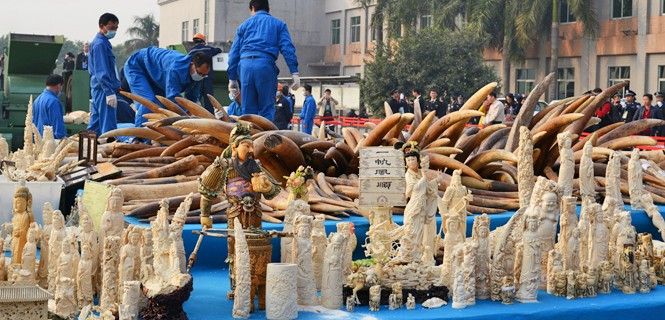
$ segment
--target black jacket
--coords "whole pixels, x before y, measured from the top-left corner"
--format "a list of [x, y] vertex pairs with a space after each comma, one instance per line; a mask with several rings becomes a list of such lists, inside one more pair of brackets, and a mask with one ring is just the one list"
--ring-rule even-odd
[[88, 70], [88, 56], [82, 52], [78, 54], [76, 58], [75, 69], [78, 70]]
[[438, 99], [437, 99], [433, 101], [430, 100], [426, 101], [426, 105], [425, 110], [428, 112], [436, 112], [436, 117], [440, 118], [446, 115], [447, 108], [446, 104]]
[[283, 130], [288, 130], [291, 120], [293, 116], [293, 113], [291, 109], [290, 104], [284, 97], [280, 97], [275, 104], [275, 110], [274, 123], [278, 129]]

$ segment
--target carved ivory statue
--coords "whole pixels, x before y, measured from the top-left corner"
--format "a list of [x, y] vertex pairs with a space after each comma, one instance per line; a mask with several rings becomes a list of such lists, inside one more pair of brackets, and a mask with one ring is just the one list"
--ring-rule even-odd
[[234, 228], [235, 248], [235, 285], [233, 311], [233, 318], [249, 318], [251, 300], [250, 293], [251, 281], [250, 268], [249, 249], [242, 226], [237, 216], [234, 225], [239, 227]]
[[20, 264], [23, 248], [27, 240], [27, 235], [30, 225], [34, 220], [32, 209], [32, 195], [27, 187], [21, 186], [14, 192], [12, 219], [12, 264]]
[[580, 269], [588, 264], [588, 252], [589, 246], [588, 239], [588, 235], [590, 227], [590, 220], [589, 216], [590, 206], [596, 202], [583, 203], [581, 208], [580, 217], [578, 224], [578, 228], [580, 236], [579, 241], [579, 265]]
[[464, 279], [464, 292], [463, 303], [465, 306], [474, 305], [475, 303], [475, 298], [476, 294], [475, 290], [476, 284], [476, 278], [475, 269], [477, 261], [477, 255], [478, 245], [475, 241], [471, 240], [472, 241], [466, 241], [463, 248], [464, 252], [464, 256], [462, 266], [463, 275]]
[[466, 208], [469, 202], [472, 198], [470, 191], [461, 183], [461, 170], [454, 170], [451, 182], [439, 204], [439, 210], [442, 215], [442, 223], [441, 230], [444, 235], [443, 242], [444, 252], [440, 283], [450, 288], [453, 283], [453, 276], [452, 263], [454, 248], [459, 244], [463, 243], [466, 237], [466, 219], [467, 213]]
[[570, 236], [565, 244], [565, 249], [563, 257], [563, 270], [579, 270], [580, 264], [580, 260], [579, 256], [580, 250], [580, 231], [576, 226], [572, 231]]
[[577, 227], [578, 220], [576, 212], [576, 206], [577, 198], [570, 196], [562, 196], [562, 202], [560, 222], [560, 231], [557, 245], [559, 246], [561, 254], [565, 257], [566, 255], [567, 244], [572, 235], [572, 230]]
[[608, 249], [610, 237], [608, 228], [605, 222], [603, 211], [598, 204], [592, 204], [590, 207], [589, 217], [591, 220], [588, 237], [589, 252], [588, 256], [590, 260], [588, 264], [590, 269], [595, 269], [599, 268], [602, 262], [608, 260]]
[[381, 289], [381, 285], [375, 285], [370, 287], [369, 292], [369, 310], [375, 312], [380, 310]]
[[154, 272], [153, 267], [153, 250], [152, 231], [150, 228], [142, 229], [142, 238], [140, 250], [141, 267], [140, 271], [141, 277], [141, 281], [145, 282], [148, 278], [152, 276]]
[[[407, 170], [405, 174], [406, 186], [406, 192], [405, 196], [409, 199], [409, 203], [414, 202], [414, 205], [406, 205], [411, 208], [408, 216], [405, 208], [404, 221], [404, 225], [407, 225], [412, 217], [418, 219], [423, 220], [422, 231], [422, 235], [418, 235], [416, 239], [412, 241], [416, 244], [416, 248], [429, 246], [435, 251], [437, 242], [435, 236], [437, 232], [436, 227], [436, 213], [438, 202], [438, 190], [437, 173], [429, 171], [429, 157], [424, 155], [418, 164], [420, 156], [418, 152], [413, 149], [405, 154], [405, 159]], [[413, 209], [422, 211], [422, 214], [416, 214]], [[419, 250], [413, 254], [417, 256], [423, 252]], [[424, 186], [416, 186], [420, 184], [424, 184]]]
[[526, 215], [526, 227], [524, 231], [522, 242], [523, 247], [522, 252], [522, 258], [519, 288], [516, 295], [518, 301], [524, 303], [537, 302], [537, 292], [539, 287], [541, 267], [540, 266], [541, 242], [539, 238], [539, 230], [540, 218], [536, 215]]
[[312, 268], [312, 254], [311, 231], [311, 225], [313, 218], [309, 216], [302, 215], [297, 218], [295, 222], [296, 233], [293, 243], [292, 260], [298, 265], [297, 284], [298, 305], [317, 305], [316, 285]]
[[51, 232], [52, 224], [53, 207], [52, 207], [51, 203], [47, 202], [43, 204], [42, 214], [43, 226], [39, 242], [40, 246], [40, 258], [38, 267], [37, 276], [38, 284], [43, 288], [48, 288], [48, 279], [49, 247], [49, 241]]
[[38, 239], [38, 227], [34, 221], [30, 226], [27, 236], [27, 241], [23, 249], [22, 256], [21, 269], [27, 271], [28, 276], [31, 282], [35, 280], [36, 271], [35, 267], [36, 267], [37, 237]]
[[62, 245], [64, 241], [66, 234], [64, 227], [64, 218], [62, 214], [59, 210], [55, 210], [52, 215], [52, 224], [49, 242], [49, 258], [50, 256], [48, 267], [48, 290], [54, 293], [57, 285], [57, 278], [58, 262], [62, 249]]
[[312, 265], [317, 291], [321, 290], [322, 272], [323, 262], [324, 260], [327, 243], [325, 228], [325, 215], [320, 214], [315, 216], [313, 221], [311, 238], [312, 250]]
[[119, 320], [139, 320], [139, 302], [141, 299], [141, 283], [138, 281], [128, 281], [123, 283], [123, 286], [121, 304], [119, 308]]
[[[540, 218], [538, 231], [540, 243], [540, 255], [539, 253], [541, 268], [540, 274], [541, 276], [541, 288], [545, 288], [547, 273], [547, 253], [554, 248], [559, 214], [559, 206], [560, 200], [558, 194], [558, 187], [553, 181], [547, 180], [544, 184], [543, 192], [541, 198], [533, 208], [537, 208]], [[539, 177], [539, 179], [546, 179], [545, 177]]]
[[93, 292], [99, 292], [99, 269], [100, 247], [98, 234], [94, 227], [92, 219], [88, 213], [84, 212], [80, 214], [79, 221], [79, 239], [81, 246], [88, 245], [90, 250], [91, 276], [92, 276]]
[[[285, 213], [283, 228], [283, 232], [293, 232], [296, 218], [302, 215], [310, 215], [310, 211], [309, 206], [306, 201], [299, 199], [289, 202], [287, 207]], [[280, 256], [281, 262], [286, 263], [293, 263], [291, 251], [293, 246], [292, 241], [294, 240], [290, 237], [282, 237], [280, 240], [281, 245], [280, 248]]]
[[548, 255], [547, 266], [547, 290], [548, 294], [554, 294], [556, 286], [556, 277], [557, 273], [563, 270], [563, 263], [562, 259], [563, 259], [561, 252], [556, 248], [549, 251]]
[[102, 288], [100, 302], [100, 307], [102, 311], [109, 311], [113, 312], [118, 310], [117, 307], [119, 294], [118, 273], [119, 258], [121, 245], [121, 238], [117, 236], [107, 236], [104, 241], [104, 246], [102, 264]]
[[75, 293], [74, 291], [75, 283], [73, 279], [68, 277], [59, 277], [56, 291], [55, 292], [55, 311], [54, 313], [64, 318], [68, 318], [72, 315], [78, 311]]
[[628, 179], [630, 202], [632, 207], [636, 209], [644, 209], [640, 200], [640, 196], [646, 192], [643, 185], [643, 170], [641, 160], [640, 161], [639, 149], [634, 148], [631, 155], [628, 165]]
[[124, 216], [122, 212], [122, 206], [124, 202], [124, 196], [121, 189], [116, 187], [117, 188], [113, 188], [109, 196], [105, 212], [102, 215], [101, 222], [101, 226], [99, 229], [99, 238], [102, 242], [108, 236], [113, 236], [122, 237], [124, 228]]
[[346, 239], [346, 246], [344, 254], [344, 257], [342, 261], [344, 270], [344, 277], [347, 277], [352, 271], [353, 256], [353, 252], [357, 245], [357, 238], [354, 231], [354, 226], [352, 222], [341, 222], [336, 224], [337, 229], [337, 233], [342, 234]]
[[472, 236], [472, 240], [477, 243], [477, 257], [475, 263], [475, 293], [477, 299], [488, 299], [490, 296], [490, 264], [491, 258], [489, 238], [490, 233], [489, 226], [489, 217], [486, 213], [477, 217], [474, 220]]
[[557, 140], [559, 147], [559, 162], [560, 164], [558, 180], [558, 184], [561, 190], [563, 196], [572, 196], [573, 190], [573, 182], [575, 171], [575, 164], [573, 152], [571, 145], [571, 133], [566, 131], [557, 135]]
[[648, 192], [644, 192], [640, 197], [640, 201], [639, 202], [644, 209], [654, 225], [658, 230], [664, 240], [665, 238], [665, 220], [659, 210], [657, 206], [654, 204], [652, 195]]
[[79, 308], [82, 308], [93, 303], [93, 297], [94, 293], [93, 284], [93, 277], [94, 273], [93, 262], [93, 257], [97, 256], [97, 254], [93, 252], [89, 243], [84, 242], [81, 247], [81, 258], [78, 265], [76, 281], [76, 285], [77, 299]]
[[612, 152], [608, 161], [606, 172], [606, 197], [609, 196], [613, 197], [615, 199], [622, 199], [622, 194], [620, 189], [621, 185], [621, 158], [622, 156], [618, 151]]
[[[400, 239], [400, 248], [398, 256], [398, 260], [408, 263], [420, 260], [422, 254], [424, 235], [431, 230], [426, 230], [427, 226], [427, 213], [424, 209], [427, 204], [427, 195], [429, 187], [428, 181], [423, 177], [416, 182], [412, 189], [411, 195], [404, 211], [404, 225], [402, 235]], [[432, 245], [432, 241], [428, 241], [430, 248]]]
[[50, 157], [54, 154], [56, 147], [53, 130], [53, 126], [43, 126], [43, 144], [38, 158], [41, 160], [46, 159]]
[[531, 139], [530, 131], [527, 127], [523, 126], [520, 130], [519, 142], [517, 152], [518, 162], [517, 166], [518, 180], [518, 188], [520, 204], [520, 207], [527, 207], [531, 198], [531, 194], [534, 188], [535, 180], [533, 168], [533, 143]]
[[[119, 270], [119, 284], [123, 284], [127, 281], [134, 281], [139, 280], [140, 263], [139, 244], [141, 235], [140, 231], [137, 227], [131, 226], [126, 229], [124, 242], [125, 242], [120, 251]], [[119, 289], [119, 300], [122, 296], [122, 293]]]
[[389, 309], [392, 310], [400, 309], [403, 303], [403, 295], [402, 286], [401, 282], [397, 281], [392, 284], [391, 289], [391, 293], [389, 297]]
[[344, 279], [343, 260], [347, 245], [347, 239], [345, 235], [338, 233], [330, 233], [323, 266], [322, 277], [321, 304], [328, 309], [339, 309], [343, 303], [343, 295], [342, 291]]
[[297, 293], [297, 265], [284, 263], [269, 263], [267, 268], [266, 303], [266, 319], [296, 319], [298, 316]]
[[409, 292], [407, 298], [405, 306], [407, 310], [411, 310], [415, 309], [416, 305], [415, 297], [410, 293]]
[[594, 176], [595, 176], [592, 155], [593, 149], [593, 145], [591, 139], [584, 144], [583, 153], [580, 161], [579, 178], [580, 190], [580, 194], [582, 199], [582, 203], [588, 203], [595, 202], [596, 192], [595, 190], [596, 186]]
[[464, 308], [468, 305], [465, 303], [466, 293], [464, 280], [465, 280], [463, 267], [464, 253], [464, 244], [459, 244], [454, 250], [452, 255], [453, 259], [452, 263], [454, 276], [453, 280], [452, 291], [452, 308], [459, 309]]

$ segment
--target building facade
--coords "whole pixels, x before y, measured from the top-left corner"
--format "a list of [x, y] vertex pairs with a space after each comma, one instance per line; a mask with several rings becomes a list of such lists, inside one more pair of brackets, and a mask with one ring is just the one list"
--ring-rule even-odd
[[[597, 87], [603, 88], [621, 81], [630, 80], [630, 88], [639, 94], [665, 90], [665, 0], [597, 0], [592, 4], [601, 25], [596, 39], [584, 36], [582, 25], [570, 14], [565, 0], [561, 0], [559, 62], [557, 90], [557, 98], [577, 95]], [[371, 23], [375, 5], [364, 8], [355, 0], [271, 0], [271, 13], [287, 23], [296, 47], [303, 76], [363, 76], [365, 60], [370, 58], [376, 34]], [[158, 0], [160, 7], [160, 45], [176, 44], [189, 39], [194, 33], [203, 32], [214, 42], [232, 41], [237, 26], [249, 16], [248, 0]], [[543, 37], [539, 44], [527, 52], [524, 63], [511, 63], [509, 88], [503, 88], [503, 92], [528, 93], [549, 71], [549, 37]], [[501, 53], [495, 50], [486, 50], [484, 54], [485, 62], [496, 70], [497, 74], [502, 78]], [[422, 14], [417, 22], [417, 28], [423, 28], [432, 24], [432, 15]], [[285, 64], [281, 57], [277, 64], [282, 71], [281, 76], [288, 76]]]
[[[630, 80], [630, 89], [640, 95], [665, 90], [665, 0], [596, 0], [593, 4], [600, 26], [596, 39], [585, 37], [581, 23], [577, 22], [569, 12], [566, 1], [561, 1], [560, 19], [560, 41], [557, 92], [557, 98], [579, 95], [596, 87], [604, 88], [625, 80]], [[549, 73], [550, 49], [549, 37], [545, 37], [537, 47], [527, 52], [526, 60], [520, 64], [511, 64], [510, 77], [510, 88], [505, 92], [527, 93], [542, 79]], [[484, 56], [487, 63], [495, 68], [498, 75], [502, 76], [501, 54], [494, 50], [486, 50]]]

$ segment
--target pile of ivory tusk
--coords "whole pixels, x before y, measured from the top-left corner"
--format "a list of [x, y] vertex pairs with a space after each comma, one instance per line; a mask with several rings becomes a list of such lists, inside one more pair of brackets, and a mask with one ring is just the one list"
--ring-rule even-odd
[[[520, 127], [528, 127], [532, 137], [534, 174], [557, 180], [559, 150], [556, 135], [563, 132], [571, 133], [576, 164], [580, 161], [583, 145], [589, 140], [593, 146], [593, 159], [598, 191], [602, 194], [607, 159], [613, 150], [628, 151], [637, 146], [653, 146], [657, 143], [652, 137], [634, 136], [647, 129], [665, 125], [664, 120], [648, 119], [610, 125], [587, 136], [582, 135], [585, 129], [599, 122], [593, 115], [595, 109], [628, 83], [622, 83], [609, 87], [596, 96], [584, 95], [551, 102], [544, 110], [533, 115], [538, 99], [555, 79], [551, 73], [532, 90], [512, 125], [496, 124], [484, 127], [468, 126], [469, 119], [484, 115], [479, 109], [488, 94], [496, 89], [497, 83], [487, 84], [470, 97], [460, 110], [438, 118], [432, 113], [422, 116], [420, 112], [401, 114], [389, 114], [379, 124], [368, 124], [364, 130], [352, 127], [343, 127], [339, 136], [322, 125], [314, 135], [277, 129], [272, 122], [258, 115], [229, 116], [225, 114], [220, 120], [196, 103], [183, 98], [176, 98], [176, 103], [158, 96], [165, 109], [142, 97], [126, 92], [121, 93], [151, 109], [143, 128], [122, 128], [105, 133], [101, 138], [133, 136], [153, 141], [153, 145], [110, 143], [100, 146], [103, 158], [122, 169], [122, 177], [106, 182], [120, 187], [125, 193], [125, 214], [147, 220], [157, 212], [159, 199], [169, 198], [173, 212], [188, 193], [197, 191], [197, 177], [228, 147], [230, 133], [237, 121], [251, 124], [254, 142], [254, 156], [277, 181], [284, 183], [286, 177], [300, 166], [310, 166], [318, 173], [309, 187], [309, 201], [313, 213], [325, 214], [329, 219], [338, 220], [351, 214], [363, 214], [355, 201], [359, 196], [358, 169], [360, 148], [372, 146], [392, 146], [399, 142], [417, 142], [422, 154], [430, 158], [430, 169], [438, 172], [439, 188], [442, 193], [450, 182], [453, 169], [462, 172], [462, 182], [474, 195], [467, 208], [471, 213], [498, 213], [519, 208], [517, 177], [517, 150]], [[661, 170], [665, 165], [665, 153], [658, 151], [641, 151], [641, 157], [652, 164], [643, 176], [646, 189], [654, 194], [655, 203], [665, 203], [665, 177]], [[274, 199], [262, 201], [265, 222], [280, 222], [287, 204], [288, 194], [284, 191]], [[213, 207], [213, 218], [225, 222], [224, 212], [229, 204], [222, 200]], [[197, 221], [198, 202], [195, 198], [190, 214], [191, 221]], [[218, 101], [209, 96], [216, 109], [223, 110]], [[627, 184], [627, 175], [624, 169], [621, 182]], [[578, 195], [579, 184], [576, 179], [574, 193]], [[627, 187], [621, 190], [627, 196]]]

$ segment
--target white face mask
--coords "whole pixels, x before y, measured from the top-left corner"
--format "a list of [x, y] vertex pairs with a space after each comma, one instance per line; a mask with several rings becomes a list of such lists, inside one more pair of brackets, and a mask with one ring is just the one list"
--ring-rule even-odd
[[230, 92], [228, 96], [231, 101], [235, 101], [235, 96], [232, 94]]
[[110, 30], [104, 35], [109, 39], [113, 39], [115, 37], [116, 33], [116, 31], [114, 30]]
[[193, 81], [197, 81], [197, 82], [202, 80], [206, 77], [201, 75], [196, 72], [192, 73], [190, 75]]

